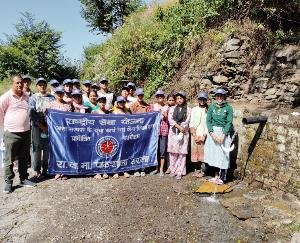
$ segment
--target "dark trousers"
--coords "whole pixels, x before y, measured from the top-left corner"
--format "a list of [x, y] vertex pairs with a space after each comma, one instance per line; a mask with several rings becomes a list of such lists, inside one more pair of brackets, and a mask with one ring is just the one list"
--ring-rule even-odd
[[18, 158], [18, 169], [19, 173], [20, 181], [22, 181], [28, 178], [27, 168], [28, 168], [27, 164], [30, 156], [30, 151], [31, 137], [30, 130], [25, 132], [13, 133], [6, 131], [4, 132], [3, 139], [5, 147], [4, 172], [4, 178], [6, 183], [12, 183], [14, 178], [15, 174], [13, 170], [13, 162]]
[[33, 156], [32, 167], [35, 172], [40, 173], [42, 169], [42, 174], [47, 174], [48, 164], [48, 138], [41, 138], [41, 130], [37, 127], [32, 126], [31, 130], [32, 134], [32, 152]]

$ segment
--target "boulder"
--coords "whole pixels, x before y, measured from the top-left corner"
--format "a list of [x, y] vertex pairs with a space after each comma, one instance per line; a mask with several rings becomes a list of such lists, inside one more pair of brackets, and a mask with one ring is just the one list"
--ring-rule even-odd
[[229, 39], [223, 46], [223, 50], [226, 52], [235, 51], [239, 49], [241, 45], [241, 40], [237, 38], [231, 38], [233, 39]]
[[219, 84], [227, 83], [228, 82], [228, 78], [227, 77], [222, 75], [217, 75], [219, 76], [214, 76], [213, 78], [213, 82]]
[[268, 89], [265, 93], [265, 95], [273, 95], [277, 93], [277, 89], [275, 88], [272, 88]]
[[294, 45], [288, 45], [282, 49], [278, 50], [275, 54], [276, 58], [278, 59], [283, 58], [287, 60], [285, 61], [291, 62], [295, 60], [297, 61], [300, 57], [300, 48], [298, 46]]

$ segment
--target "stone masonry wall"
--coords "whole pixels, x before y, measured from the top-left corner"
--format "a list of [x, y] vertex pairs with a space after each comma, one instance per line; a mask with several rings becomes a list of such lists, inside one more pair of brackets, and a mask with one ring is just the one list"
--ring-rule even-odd
[[[275, 188], [292, 193], [300, 198], [300, 113], [292, 110], [278, 111], [278, 110], [250, 112], [245, 109], [235, 108], [234, 130], [238, 131], [238, 141], [237, 170], [244, 179], [251, 182], [257, 182], [261, 183], [263, 187], [271, 188]], [[258, 135], [259, 125], [255, 124], [242, 126], [242, 117], [257, 116], [259, 115], [268, 116], [268, 120], [263, 128], [259, 138]], [[252, 149], [252, 154], [248, 157]]]

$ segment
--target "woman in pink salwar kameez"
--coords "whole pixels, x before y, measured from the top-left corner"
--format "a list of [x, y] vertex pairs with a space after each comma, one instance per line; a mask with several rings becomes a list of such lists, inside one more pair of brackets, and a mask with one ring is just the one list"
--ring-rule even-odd
[[189, 125], [191, 113], [191, 108], [187, 107], [186, 96], [185, 92], [181, 91], [175, 94], [176, 98], [176, 107], [171, 107], [168, 116], [170, 127], [168, 137], [168, 148], [170, 164], [169, 168], [171, 177], [175, 177], [176, 175], [176, 179], [181, 179], [183, 175], [186, 175], [186, 155], [188, 154], [189, 132]]

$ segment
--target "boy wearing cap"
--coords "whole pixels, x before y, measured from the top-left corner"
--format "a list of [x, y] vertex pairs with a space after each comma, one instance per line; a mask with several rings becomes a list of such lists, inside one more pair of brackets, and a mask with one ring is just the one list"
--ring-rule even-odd
[[230, 147], [231, 143], [230, 132], [232, 128], [233, 114], [233, 109], [231, 105], [226, 102], [226, 97], [227, 91], [221, 88], [219, 88], [214, 91], [216, 99], [216, 101], [211, 104], [208, 109], [207, 116], [207, 125], [209, 134], [206, 141], [204, 149], [204, 161], [211, 166], [220, 169], [210, 181], [217, 184], [223, 184], [226, 180], [226, 175], [230, 160], [228, 152], [223, 151], [222, 146]]
[[111, 110], [113, 108], [114, 100], [115, 102], [115, 97], [113, 93], [109, 91], [108, 86], [108, 79], [104, 77], [102, 77], [99, 81], [100, 90], [97, 92], [98, 96], [105, 96], [106, 98], [106, 108], [107, 110]]
[[30, 76], [26, 75], [24, 76], [23, 77], [23, 84], [24, 82], [23, 92], [27, 94], [30, 98], [34, 93], [30, 88], [31, 82], [32, 81]]
[[206, 123], [207, 105], [208, 95], [204, 92], [199, 92], [197, 96], [198, 105], [192, 108], [190, 124], [189, 123], [191, 138], [191, 161], [194, 168], [196, 172], [192, 176], [199, 177], [203, 177], [205, 174], [205, 169], [201, 170], [201, 164], [204, 160], [204, 143], [206, 139], [208, 132]]
[[137, 101], [137, 99], [134, 95], [135, 91], [136, 91], [136, 87], [134, 83], [133, 82], [129, 82], [127, 85], [127, 86], [129, 89], [129, 93], [127, 98], [129, 105], [129, 106], [133, 103]]
[[130, 110], [132, 114], [141, 113], [145, 113], [151, 111], [151, 109], [150, 105], [145, 102], [144, 99], [144, 90], [142, 88], [138, 88], [135, 93], [137, 96], [137, 101], [133, 103], [130, 107]]
[[80, 86], [80, 81], [77, 79], [72, 79], [73, 89], [78, 89], [79, 91], [81, 87]]
[[46, 120], [45, 116], [45, 112], [49, 102], [54, 101], [55, 97], [47, 92], [47, 83], [44, 78], [40, 78], [36, 80], [36, 85], [38, 92], [32, 95], [29, 100], [29, 114], [31, 122], [32, 151], [33, 157], [33, 162], [32, 167], [36, 174], [35, 175], [36, 179], [42, 179], [47, 176], [48, 162], [48, 134]]
[[72, 102], [72, 95], [71, 95], [73, 88], [73, 83], [71, 79], [66, 79], [63, 81], [64, 93], [64, 98], [65, 102], [71, 104]]
[[51, 79], [49, 83], [50, 87], [50, 94], [54, 96], [55, 95], [55, 91], [56, 87], [60, 86], [59, 85], [59, 82], [57, 80], [53, 79], [52, 81]]

